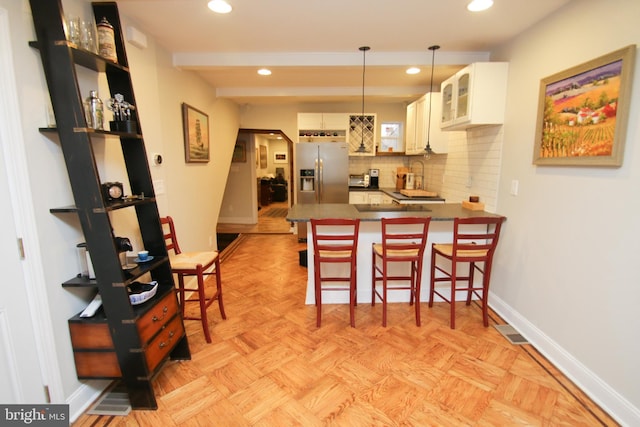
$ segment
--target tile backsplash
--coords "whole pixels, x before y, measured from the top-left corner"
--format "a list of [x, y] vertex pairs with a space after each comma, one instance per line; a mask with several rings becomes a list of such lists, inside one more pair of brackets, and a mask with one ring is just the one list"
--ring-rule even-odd
[[498, 184], [501, 167], [503, 136], [503, 126], [487, 126], [463, 131], [449, 133], [448, 154], [434, 154], [427, 160], [420, 156], [395, 156], [351, 157], [349, 164], [349, 174], [367, 173], [370, 168], [380, 169], [380, 187], [395, 187], [397, 167], [412, 167], [413, 172], [420, 175], [422, 167], [419, 162], [424, 163], [424, 185], [427, 190], [436, 192], [450, 202], [460, 202], [467, 199], [471, 195], [478, 195], [488, 211], [495, 211], [497, 198]]

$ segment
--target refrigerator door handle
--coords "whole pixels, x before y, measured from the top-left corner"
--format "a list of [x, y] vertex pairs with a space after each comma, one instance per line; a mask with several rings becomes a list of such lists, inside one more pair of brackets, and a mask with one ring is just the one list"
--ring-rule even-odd
[[315, 165], [314, 169], [314, 186], [315, 202], [318, 203], [320, 202], [320, 198], [319, 195], [320, 191], [319, 182], [320, 184], [319, 173], [320, 172], [319, 161], [317, 157], [314, 161]]
[[319, 192], [319, 200], [321, 204], [323, 201], [324, 185], [324, 181], [323, 160], [321, 157], [319, 160], [319, 186], [318, 184]]

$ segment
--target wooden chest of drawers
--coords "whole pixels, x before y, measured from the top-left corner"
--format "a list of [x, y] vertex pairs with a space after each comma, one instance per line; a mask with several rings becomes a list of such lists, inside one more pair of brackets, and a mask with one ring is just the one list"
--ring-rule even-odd
[[[111, 334], [105, 317], [99, 313], [95, 319], [86, 320], [75, 317], [69, 320], [71, 339], [78, 378], [82, 379], [95, 378], [121, 378], [121, 373]], [[145, 356], [148, 371], [152, 372], [166, 356], [184, 334], [184, 328], [179, 314], [177, 301], [173, 292], [169, 292], [156, 303], [136, 321], [137, 327]]]

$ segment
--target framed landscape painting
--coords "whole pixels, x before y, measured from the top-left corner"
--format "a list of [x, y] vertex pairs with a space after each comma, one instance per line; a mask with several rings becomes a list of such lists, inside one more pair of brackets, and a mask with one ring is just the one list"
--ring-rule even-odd
[[183, 126], [185, 150], [185, 160], [187, 163], [200, 162], [208, 162], [210, 149], [209, 144], [209, 119], [207, 114], [183, 102], [182, 107]]
[[618, 167], [622, 165], [630, 99], [630, 88], [632, 80], [636, 46], [632, 45], [542, 79], [540, 86], [538, 113], [533, 158], [533, 163], [537, 165]]

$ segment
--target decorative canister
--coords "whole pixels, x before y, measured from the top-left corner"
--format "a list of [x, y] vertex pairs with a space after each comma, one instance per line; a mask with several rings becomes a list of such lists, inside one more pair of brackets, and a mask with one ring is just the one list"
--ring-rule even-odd
[[101, 21], [97, 24], [98, 40], [98, 54], [105, 58], [116, 62], [118, 61], [115, 43], [115, 33], [113, 27], [104, 16]]

